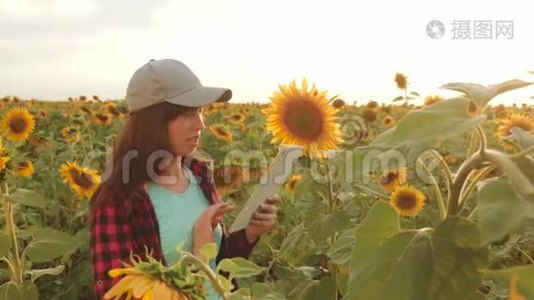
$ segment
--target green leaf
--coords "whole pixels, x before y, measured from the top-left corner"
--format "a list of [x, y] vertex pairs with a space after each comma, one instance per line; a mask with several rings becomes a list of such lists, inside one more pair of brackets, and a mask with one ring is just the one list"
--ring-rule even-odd
[[208, 262], [215, 258], [217, 254], [217, 247], [215, 243], [208, 243], [203, 246], [200, 251], [201, 254]]
[[27, 245], [27, 256], [35, 263], [47, 262], [61, 256], [66, 256], [75, 252], [82, 243], [80, 240], [66, 233], [49, 228], [40, 228], [31, 230], [30, 233], [33, 237], [32, 241]]
[[527, 266], [521, 266], [498, 270], [494, 270], [484, 269], [480, 271], [485, 279], [491, 279], [496, 280], [500, 282], [504, 285], [509, 287], [512, 277], [516, 275], [517, 281], [516, 287], [518, 288], [519, 295], [520, 294], [528, 299], [534, 299], [534, 284], [532, 284], [534, 281], [534, 266], [529, 265]]
[[404, 99], [404, 96], [398, 96], [396, 97], [391, 101], [396, 102]]
[[444, 220], [433, 232], [430, 228], [411, 231], [400, 232], [389, 238], [383, 243], [376, 246], [357, 262], [353, 259], [358, 256], [358, 235], [356, 241], [349, 282], [349, 299], [396, 299], [400, 300], [452, 299], [476, 299], [476, 292], [481, 283], [481, 279], [476, 269], [486, 264], [487, 256], [485, 248], [473, 248], [477, 243], [469, 240], [480, 240], [476, 224], [457, 217]]
[[44, 275], [51, 275], [56, 276], [60, 274], [64, 271], [65, 267], [64, 265], [59, 265], [53, 268], [41, 269], [33, 269], [25, 273], [30, 275], [31, 281], [32, 282], [33, 282], [40, 277]]
[[374, 204], [365, 218], [356, 229], [355, 238], [355, 243], [351, 260], [351, 276], [349, 282], [356, 280], [360, 275], [367, 268], [371, 257], [375, 256], [377, 251], [387, 238], [399, 232], [400, 230], [398, 215], [392, 206], [386, 202], [380, 201]]
[[21, 284], [19, 284], [12, 282], [8, 282], [0, 285], [0, 300], [39, 300], [39, 294], [37, 286], [34, 284], [29, 282], [25, 282]]
[[523, 129], [519, 127], [513, 127], [509, 130], [511, 131], [513, 140], [516, 140], [523, 150], [534, 146], [534, 136], [530, 135], [528, 132]]
[[241, 257], [236, 257], [229, 259], [228, 258], [224, 259], [219, 263], [217, 267], [217, 271], [221, 270], [229, 273], [229, 278], [237, 278], [248, 277], [260, 274], [267, 268], [261, 267], [252, 262], [245, 259]]
[[534, 204], [526, 201], [519, 199], [511, 185], [507, 182], [503, 180], [497, 180], [485, 184], [479, 191], [477, 196], [478, 206], [478, 217], [480, 225], [481, 235], [483, 243], [488, 243], [500, 239], [509, 233], [520, 228], [527, 218], [534, 218]]
[[469, 101], [465, 98], [455, 98], [439, 102], [421, 109], [413, 111], [400, 120], [395, 127], [383, 133], [387, 137], [382, 139], [380, 134], [371, 145], [382, 147], [394, 147], [409, 144], [416, 144], [425, 141], [436, 141], [443, 138], [452, 137], [471, 130], [484, 121], [484, 116], [471, 117], [468, 112], [469, 106]]
[[248, 300], [252, 299], [249, 290], [244, 288], [241, 288], [236, 291], [228, 295], [228, 300]]
[[500, 94], [511, 90], [527, 86], [533, 83], [515, 79], [507, 81], [497, 84], [486, 86], [480, 84], [472, 83], [450, 83], [446, 84], [441, 87], [442, 88], [463, 92], [468, 98], [472, 100], [477, 107], [482, 107], [486, 105], [491, 99]]
[[0, 232], [0, 257], [7, 255], [11, 248], [11, 240], [9, 236], [3, 232]]
[[340, 265], [349, 265], [356, 239], [355, 233], [355, 229], [351, 229], [340, 233], [335, 242], [329, 250], [327, 254], [332, 260], [335, 264]]
[[20, 204], [32, 207], [40, 208], [44, 208], [48, 202], [43, 196], [36, 192], [31, 190], [19, 188], [14, 193], [9, 196], [11, 200]]
[[252, 289], [252, 293], [254, 297], [254, 299], [263, 300], [284, 300], [287, 298], [283, 294], [277, 291], [272, 287], [265, 283], [255, 282], [253, 285]]

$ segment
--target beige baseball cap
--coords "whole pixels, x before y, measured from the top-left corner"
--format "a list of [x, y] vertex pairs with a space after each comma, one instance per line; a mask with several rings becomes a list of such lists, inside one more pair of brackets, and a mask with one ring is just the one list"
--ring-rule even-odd
[[152, 105], [166, 101], [175, 104], [190, 107], [198, 107], [207, 105], [214, 102], [222, 102], [227, 101], [231, 98], [232, 94], [231, 90], [226, 88], [212, 87], [207, 87], [203, 86], [197, 77], [186, 65], [179, 61], [172, 59], [166, 59], [156, 60], [152, 59], [136, 71], [130, 80], [125, 99], [126, 103], [129, 107], [131, 112], [135, 112]]

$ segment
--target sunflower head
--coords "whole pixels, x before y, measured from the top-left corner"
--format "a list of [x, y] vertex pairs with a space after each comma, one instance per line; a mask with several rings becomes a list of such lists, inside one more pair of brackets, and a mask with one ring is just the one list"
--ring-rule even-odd
[[15, 175], [21, 177], [31, 177], [34, 172], [34, 168], [33, 165], [31, 161], [21, 161], [23, 162], [19, 162], [16, 167]]
[[209, 127], [210, 132], [218, 139], [223, 141], [230, 142], [233, 140], [233, 136], [231, 131], [227, 130], [222, 124], [214, 124]]
[[230, 122], [237, 125], [241, 125], [243, 124], [245, 120], [245, 116], [243, 114], [239, 113], [233, 113], [229, 118]]
[[396, 187], [399, 185], [402, 185], [406, 183], [407, 175], [407, 171], [406, 167], [402, 167], [398, 169], [392, 169], [384, 171], [380, 176], [379, 181], [380, 185], [388, 192], [390, 192]]
[[111, 102], [109, 102], [104, 105], [104, 111], [108, 114], [115, 116], [121, 115], [115, 104]]
[[26, 140], [34, 129], [35, 125], [35, 121], [34, 117], [30, 114], [26, 108], [13, 108], [5, 115], [0, 126], [7, 139], [12, 140], [19, 141]]
[[295, 185], [301, 180], [302, 176], [301, 174], [295, 174], [290, 177], [285, 186], [286, 190], [290, 193], [293, 193], [295, 188]]
[[393, 126], [395, 124], [395, 120], [394, 119], [391, 115], [389, 115], [385, 116], [382, 120], [382, 124], [386, 127], [388, 128], [389, 127]]
[[428, 95], [424, 100], [424, 105], [427, 106], [431, 105], [435, 103], [443, 101], [443, 97], [440, 95]]
[[362, 115], [363, 118], [366, 122], [371, 123], [376, 121], [377, 116], [376, 111], [367, 108], [363, 110]]
[[100, 177], [97, 170], [90, 169], [80, 166], [75, 162], [68, 162], [61, 165], [60, 172], [65, 182], [81, 197], [85, 197], [90, 198], [100, 183], [101, 178]]
[[314, 84], [309, 90], [307, 81], [303, 78], [301, 87], [299, 89], [294, 81], [289, 85], [279, 85], [279, 91], [275, 91], [271, 99], [270, 105], [261, 111], [266, 115], [266, 129], [272, 133], [273, 137], [271, 143], [281, 142], [283, 144], [299, 145], [303, 146], [305, 154], [311, 157], [321, 157], [320, 150], [324, 150], [337, 149], [338, 144], [342, 142], [340, 128], [336, 121], [336, 114], [338, 110], [330, 105], [326, 95], [326, 91], [319, 91]]
[[523, 114], [512, 114], [509, 118], [504, 120], [500, 121], [497, 131], [497, 136], [501, 138], [505, 138], [512, 134], [510, 130], [514, 127], [518, 127], [522, 129], [531, 134], [534, 134], [534, 120], [528, 116]]
[[344, 105], [345, 107], [345, 102], [341, 99], [334, 99], [332, 102], [332, 106], [337, 109], [341, 109]]
[[110, 115], [106, 113], [95, 113], [93, 116], [93, 122], [94, 124], [109, 125], [112, 123], [112, 119]]
[[61, 133], [65, 141], [70, 144], [75, 143], [77, 143], [81, 138], [78, 130], [77, 127], [69, 126], [61, 129]]
[[0, 172], [3, 172], [7, 167], [7, 162], [11, 159], [7, 156], [0, 156]]
[[394, 80], [398, 88], [402, 90], [406, 89], [408, 84], [407, 78], [408, 77], [401, 73], [396, 73]]
[[425, 204], [425, 197], [421, 191], [414, 187], [409, 185], [398, 185], [395, 189], [390, 196], [389, 201], [390, 203], [400, 215], [407, 217], [411, 217], [417, 215], [421, 211]]
[[377, 110], [378, 112], [379, 106], [378, 102], [377, 102], [373, 100], [372, 100], [367, 103], [366, 108], [375, 112], [376, 114]]

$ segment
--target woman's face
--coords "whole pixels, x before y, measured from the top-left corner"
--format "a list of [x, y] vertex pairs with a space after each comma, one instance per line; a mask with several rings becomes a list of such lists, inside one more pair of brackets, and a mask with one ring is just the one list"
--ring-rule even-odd
[[184, 156], [193, 153], [198, 148], [201, 132], [205, 127], [202, 115], [202, 108], [193, 108], [172, 120], [168, 124], [169, 140], [175, 155]]

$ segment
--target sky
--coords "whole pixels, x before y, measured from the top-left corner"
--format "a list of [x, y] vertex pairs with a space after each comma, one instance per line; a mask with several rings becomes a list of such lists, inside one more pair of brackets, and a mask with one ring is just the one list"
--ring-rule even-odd
[[[204, 85], [232, 88], [234, 102], [267, 102], [279, 85], [306, 78], [321, 90], [327, 90], [329, 96], [337, 96], [349, 103], [366, 103], [371, 100], [387, 103], [400, 94], [393, 80], [396, 71], [408, 75], [409, 89], [423, 96], [437, 94], [451, 97], [459, 94], [438, 88], [448, 82], [471, 82], [483, 84], [495, 84], [515, 78], [534, 82], [534, 61], [534, 19], [529, 1], [409, 1], [273, 0], [267, 1], [245, 0], [153, 0], [149, 1], [123, 0], [0, 0], [0, 97], [8, 95], [45, 100], [60, 100], [83, 95], [97, 95], [103, 99], [119, 99], [124, 97], [129, 79], [135, 70], [151, 59], [170, 58], [181, 60], [193, 70]], [[533, 103], [534, 85], [497, 96], [491, 103]], [[433, 39], [427, 34], [427, 25], [434, 20], [442, 22], [445, 31], [441, 38]], [[474, 30], [475, 24], [490, 25], [492, 31]], [[480, 36], [490, 33], [492, 37], [474, 39], [475, 33]], [[467, 31], [470, 37], [462, 39], [456, 37]], [[500, 36], [496, 37], [498, 22], [500, 27]]]

